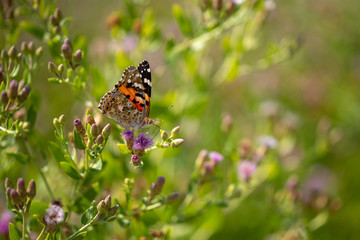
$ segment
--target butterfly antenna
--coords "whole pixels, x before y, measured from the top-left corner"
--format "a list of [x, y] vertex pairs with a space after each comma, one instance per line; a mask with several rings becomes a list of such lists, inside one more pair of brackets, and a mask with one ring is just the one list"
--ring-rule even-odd
[[171, 106], [170, 106], [165, 110], [153, 116], [152, 118], [155, 118], [161, 114], [171, 109], [174, 105], [173, 103]]

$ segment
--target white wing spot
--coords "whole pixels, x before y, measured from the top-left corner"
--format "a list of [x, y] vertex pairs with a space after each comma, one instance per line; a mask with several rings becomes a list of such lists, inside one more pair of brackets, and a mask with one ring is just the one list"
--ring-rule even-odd
[[150, 68], [148, 68], [147, 71], [150, 72]]

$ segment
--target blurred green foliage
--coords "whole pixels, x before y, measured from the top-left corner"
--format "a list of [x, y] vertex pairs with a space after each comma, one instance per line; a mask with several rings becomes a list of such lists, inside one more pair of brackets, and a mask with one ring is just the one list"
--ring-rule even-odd
[[[37, 195], [30, 208], [29, 230], [39, 235], [47, 203], [60, 197], [69, 217], [54, 236], [69, 236], [83, 226], [92, 225], [98, 217], [100, 200], [111, 194], [114, 203], [119, 205], [115, 222], [93, 225], [92, 230], [84, 234], [87, 239], [112, 238], [117, 239], [140, 238], [157, 239], [357, 239], [360, 234], [358, 227], [359, 197], [355, 189], [358, 184], [356, 161], [360, 158], [358, 148], [360, 111], [359, 106], [359, 53], [358, 2], [330, 0], [289, 2], [283, 1], [157, 1], [142, 0], [126, 1], [38, 1], [1, 1], [0, 46], [8, 52], [14, 44], [22, 55], [13, 58], [17, 65], [0, 62], [7, 79], [23, 80], [23, 86], [31, 84], [31, 92], [26, 102], [12, 108], [2, 105], [1, 117], [0, 177], [14, 180], [19, 177], [37, 180]], [[152, 96], [150, 117], [159, 119], [160, 128], [169, 133], [174, 126], [180, 125], [180, 135], [185, 141], [180, 148], [166, 148], [156, 127], [148, 129], [160, 149], [153, 149], [144, 155], [142, 167], [136, 169], [131, 165], [129, 151], [122, 142], [121, 128], [98, 112], [97, 102], [120, 79], [123, 69], [146, 58], [152, 69]], [[109, 122], [113, 126], [110, 139], [95, 146], [87, 146], [85, 141], [73, 128], [72, 121], [92, 114], [101, 129]], [[225, 159], [208, 175], [204, 168], [203, 150], [220, 152]], [[159, 175], [166, 179], [161, 196], [151, 206], [147, 190]], [[246, 160], [254, 161], [259, 166], [248, 182], [237, 175], [239, 164]], [[21, 219], [17, 217], [10, 226], [11, 240], [20, 236]], [[44, 52], [23, 50], [21, 41], [31, 42]], [[170, 206], [167, 200], [172, 192], [179, 192], [179, 201]], [[72, 45], [69, 56], [61, 49], [68, 38]], [[6, 196], [0, 194], [0, 212], [5, 212]], [[0, 90], [10, 92], [10, 81], [1, 82]], [[54, 120], [63, 114], [67, 119], [60, 124]], [[108, 212], [102, 222], [115, 220]], [[75, 56], [77, 49], [83, 52], [79, 62]], [[93, 160], [90, 165], [81, 163], [89, 156]], [[89, 137], [91, 124], [85, 123], [85, 128]], [[16, 113], [22, 109], [26, 114], [20, 118]]]

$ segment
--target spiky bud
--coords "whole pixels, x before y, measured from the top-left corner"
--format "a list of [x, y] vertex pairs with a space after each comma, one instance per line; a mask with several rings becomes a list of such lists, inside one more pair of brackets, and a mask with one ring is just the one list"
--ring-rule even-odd
[[25, 86], [19, 93], [18, 97], [17, 98], [18, 103], [20, 104], [26, 101], [26, 99], [27, 99], [30, 92], [31, 88], [30, 86]]
[[13, 189], [11, 189], [10, 193], [10, 197], [13, 204], [15, 206], [18, 208], [21, 208], [23, 203], [21, 198], [17, 191]]
[[98, 203], [97, 208], [98, 212], [101, 213], [105, 213], [107, 211], [106, 204], [104, 200], [102, 200]]
[[24, 201], [26, 197], [26, 193], [25, 182], [23, 178], [19, 178], [17, 181], [17, 191], [19, 195], [20, 196], [22, 201]]
[[95, 143], [99, 145], [103, 143], [104, 141], [104, 139], [102, 135], [100, 134], [96, 137], [95, 142]]
[[75, 120], [74, 121], [74, 126], [76, 130], [77, 133], [81, 136], [85, 136], [86, 132], [86, 131], [80, 120], [81, 119], [77, 119]]
[[98, 133], [99, 135], [99, 130], [96, 124], [95, 123], [91, 125], [90, 133], [94, 138], [97, 137]]
[[110, 208], [108, 212], [108, 216], [110, 217], [116, 214], [117, 210], [118, 212], [119, 205], [115, 205], [114, 207]]
[[30, 198], [31, 201], [35, 196], [36, 194], [36, 184], [34, 180], [31, 180], [28, 185], [27, 192], [26, 192], [28, 197]]
[[6, 178], [5, 181], [5, 188], [13, 188], [14, 186], [14, 185], [9, 178]]
[[65, 117], [63, 113], [59, 118], [59, 123], [63, 126], [65, 123]]
[[11, 201], [12, 200], [11, 197], [11, 192], [12, 188], [8, 187], [6, 189], [6, 195], [7, 201]]
[[109, 195], [105, 198], [104, 202], [105, 202], [106, 209], [109, 210], [111, 207], [111, 196]]

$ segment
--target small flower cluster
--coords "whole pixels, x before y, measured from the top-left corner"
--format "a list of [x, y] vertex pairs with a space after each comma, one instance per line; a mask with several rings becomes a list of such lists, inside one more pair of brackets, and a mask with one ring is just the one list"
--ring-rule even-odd
[[89, 153], [91, 158], [94, 159], [101, 153], [110, 135], [111, 131], [111, 126], [112, 125], [108, 124], [102, 129], [99, 128], [89, 110], [86, 117], [86, 121], [85, 128], [80, 119], [74, 119], [74, 144], [78, 149], [83, 150], [86, 148], [90, 150]]
[[270, 149], [276, 148], [278, 144], [276, 139], [271, 136], [261, 136], [258, 140], [260, 146], [254, 150], [253, 150], [251, 141], [247, 139], [242, 140], [239, 145], [239, 155], [242, 160], [238, 165], [238, 177], [242, 180], [246, 182], [250, 181], [251, 177], [255, 172], [259, 163], [261, 162], [265, 155], [268, 151]]
[[229, 0], [225, 1], [221, 0], [203, 0], [201, 3], [201, 7], [205, 10], [204, 13], [204, 20], [206, 21], [206, 25], [209, 27], [213, 27], [215, 23], [221, 19], [227, 18], [234, 14], [235, 12], [244, 1], [245, 0]]
[[61, 201], [52, 201], [51, 205], [50, 206], [46, 211], [47, 213], [43, 218], [43, 223], [45, 224], [46, 230], [49, 233], [53, 233], [56, 231], [58, 224], [62, 223], [64, 221], [65, 217], [65, 215]]
[[[29, 85], [24, 86], [24, 81], [22, 80], [19, 82], [15, 80], [11, 80], [10, 82], [8, 91], [4, 90], [1, 92], [1, 96], [2, 110], [5, 112], [13, 112], [18, 110], [23, 106], [29, 95], [31, 89]], [[0, 67], [0, 73], [2, 69]]]
[[133, 154], [131, 160], [132, 164], [136, 167], [140, 167], [142, 164], [140, 157], [141, 157], [145, 154], [145, 150], [153, 145], [153, 139], [146, 133], [142, 133], [138, 134], [137, 138], [134, 138], [134, 130], [125, 129], [122, 134], [122, 136], [126, 143], [126, 145], [130, 152]]
[[59, 8], [56, 8], [54, 12], [54, 14], [49, 16], [49, 30], [54, 34], [61, 34], [61, 27], [60, 23], [62, 19], [62, 14]]
[[98, 214], [99, 214], [97, 219], [99, 220], [101, 219], [105, 221], [108, 220], [108, 221], [112, 220], [110, 218], [116, 214], [119, 208], [119, 205], [116, 205], [112, 207], [111, 198], [111, 197], [109, 194], [105, 199], [100, 201], [97, 206]]
[[201, 179], [201, 183], [203, 183], [211, 178], [214, 174], [215, 169], [218, 164], [223, 161], [223, 157], [220, 153], [213, 151], [209, 153], [207, 150], [201, 150], [197, 158], [195, 163], [196, 169], [198, 169], [200, 173]]
[[17, 181], [16, 191], [14, 188], [14, 186], [12, 182], [7, 178], [6, 177], [5, 183], [6, 191], [6, 195], [9, 209], [13, 209], [15, 211], [24, 213], [28, 212], [31, 202], [34, 198], [36, 194], [36, 185], [34, 180], [31, 180], [28, 185], [27, 190], [25, 187], [25, 182], [23, 178], [19, 178]]
[[179, 134], [180, 128], [180, 126], [176, 126], [178, 127], [173, 128], [171, 132], [170, 137], [166, 131], [161, 130], [161, 138], [163, 142], [161, 143], [156, 143], [156, 146], [160, 148], [165, 148], [171, 146], [169, 147], [175, 148], [180, 146], [183, 144], [184, 140], [180, 138], [176, 139], [176, 138]]
[[[79, 67], [82, 61], [83, 57], [83, 52], [80, 50], [76, 50], [74, 54], [73, 51], [73, 47], [72, 42], [67, 37], [61, 47], [61, 51], [64, 59], [66, 63], [70, 66], [72, 70], [74, 70], [78, 67]], [[57, 66], [54, 62], [49, 62], [48, 65], [48, 69], [51, 73], [55, 74], [57, 78], [50, 78], [49, 81], [54, 82], [60, 83], [69, 81], [69, 74], [67, 71], [66, 64], [62, 63]], [[64, 77], [64, 73], [66, 73], [66, 77]]]
[[[161, 176], [159, 176], [156, 182], [152, 183], [149, 189], [148, 190], [148, 196], [143, 199], [145, 204], [145, 205], [149, 205], [153, 201], [156, 196], [160, 195], [163, 189], [163, 187], [165, 183], [165, 177]], [[172, 204], [176, 202], [179, 198], [179, 194], [178, 192], [174, 192], [164, 197], [160, 200], [164, 203], [168, 204]]]

